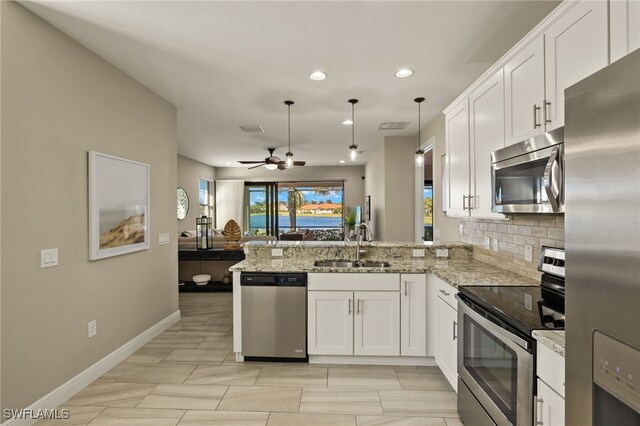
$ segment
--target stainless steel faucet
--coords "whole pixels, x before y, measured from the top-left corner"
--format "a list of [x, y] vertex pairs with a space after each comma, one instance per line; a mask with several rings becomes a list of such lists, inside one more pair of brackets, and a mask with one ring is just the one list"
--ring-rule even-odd
[[356, 237], [356, 263], [360, 262], [360, 258], [361, 254], [366, 254], [366, 250], [361, 249], [362, 236], [362, 232], [360, 231], [365, 230], [367, 233], [367, 235], [372, 235], [370, 228], [367, 224], [363, 222], [363, 223], [359, 224], [357, 228]]

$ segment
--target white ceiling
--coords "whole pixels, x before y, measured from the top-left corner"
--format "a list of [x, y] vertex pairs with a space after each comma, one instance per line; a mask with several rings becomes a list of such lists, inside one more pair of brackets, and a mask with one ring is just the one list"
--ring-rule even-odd
[[[178, 153], [214, 166], [239, 166], [235, 161], [267, 158], [266, 147], [277, 147], [275, 155], [285, 158], [287, 135], [286, 99], [292, 100], [292, 149], [295, 158], [311, 165], [330, 165], [347, 158], [352, 129], [340, 123], [350, 116], [349, 98], [357, 97], [355, 141], [363, 152], [357, 162], [362, 165], [384, 136], [417, 135], [417, 106], [412, 100], [419, 95], [428, 98], [422, 105], [422, 125], [426, 124], [556, 6], [558, 1], [378, 1], [286, 2], [270, 1], [35, 1], [22, 4], [178, 107]], [[410, 121], [409, 127], [401, 131], [377, 131], [381, 121]], [[260, 124], [266, 131], [261, 134], [246, 134], [238, 126], [247, 124]], [[402, 66], [415, 70], [415, 76], [399, 80], [393, 73]], [[310, 81], [307, 74], [318, 69], [329, 74], [325, 81]]]

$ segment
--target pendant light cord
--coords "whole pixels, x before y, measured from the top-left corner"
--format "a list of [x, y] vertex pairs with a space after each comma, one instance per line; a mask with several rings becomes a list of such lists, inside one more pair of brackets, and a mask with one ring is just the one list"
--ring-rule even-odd
[[288, 152], [291, 152], [290, 137], [290, 129], [291, 131], [290, 124], [290, 110], [291, 106], [292, 105], [288, 104]]
[[418, 103], [419, 117], [419, 127], [418, 146], [418, 150], [420, 150], [421, 132], [421, 106], [419, 101]]
[[352, 145], [355, 145], [355, 128], [354, 111], [354, 107], [355, 103], [350, 104], [352, 105]]

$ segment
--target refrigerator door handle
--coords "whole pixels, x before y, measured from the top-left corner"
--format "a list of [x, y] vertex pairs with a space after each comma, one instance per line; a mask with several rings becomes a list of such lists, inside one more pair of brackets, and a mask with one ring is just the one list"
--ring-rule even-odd
[[554, 147], [551, 153], [544, 172], [544, 187], [551, 206], [554, 212], [558, 212], [559, 210], [560, 190], [563, 178], [559, 160], [559, 151], [558, 147]]

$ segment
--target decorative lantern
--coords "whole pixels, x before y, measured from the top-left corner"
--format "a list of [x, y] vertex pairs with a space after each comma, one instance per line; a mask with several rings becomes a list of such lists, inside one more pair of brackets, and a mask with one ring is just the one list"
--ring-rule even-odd
[[198, 250], [208, 250], [212, 248], [212, 243], [210, 240], [212, 224], [212, 218], [203, 215], [203, 216], [196, 218], [196, 246]]

